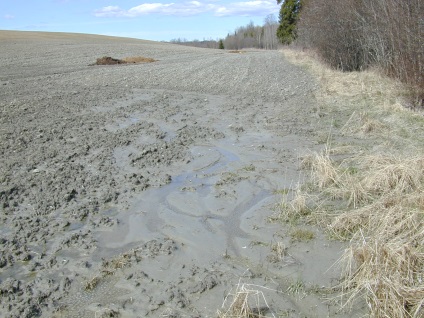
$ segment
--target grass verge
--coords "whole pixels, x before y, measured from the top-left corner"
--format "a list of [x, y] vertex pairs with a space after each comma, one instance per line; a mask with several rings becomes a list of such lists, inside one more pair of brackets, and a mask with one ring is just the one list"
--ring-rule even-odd
[[366, 299], [371, 317], [424, 317], [424, 118], [424, 114], [403, 108], [403, 101], [409, 90], [401, 84], [370, 71], [363, 72], [343, 73], [326, 68], [308, 53], [285, 49], [284, 54], [291, 61], [307, 68], [318, 77], [320, 87], [315, 93], [320, 128], [331, 130], [325, 149], [305, 156], [302, 162], [303, 167], [309, 169], [311, 179], [309, 187], [300, 187], [291, 201], [282, 203], [282, 218], [288, 220], [301, 217], [311, 219], [324, 226], [332, 238], [349, 241], [349, 246], [344, 252], [339, 262], [343, 269], [341, 289], [345, 306], [352, 305], [357, 298]]

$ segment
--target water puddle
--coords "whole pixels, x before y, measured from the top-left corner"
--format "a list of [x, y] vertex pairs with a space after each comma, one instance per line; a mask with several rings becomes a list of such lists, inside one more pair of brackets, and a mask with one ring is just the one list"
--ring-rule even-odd
[[238, 194], [226, 193], [216, 184], [224, 175], [236, 170], [235, 167], [240, 166], [240, 159], [237, 154], [223, 148], [203, 146], [197, 146], [192, 148], [193, 159], [188, 165], [186, 172], [172, 178], [172, 182], [164, 187], [147, 189], [138, 197], [129, 211], [119, 213], [117, 217], [121, 222], [113, 231], [101, 233], [99, 239], [100, 246], [104, 249], [118, 249], [158, 237], [158, 233], [172, 238], [191, 247], [195, 250], [200, 250], [207, 246], [212, 250], [222, 253], [229, 249], [237, 255], [239, 250], [235, 244], [236, 238], [245, 238], [249, 236], [240, 227], [242, 215], [262, 202], [271, 195], [268, 191], [264, 190], [247, 180], [243, 180], [234, 184], [234, 191]]

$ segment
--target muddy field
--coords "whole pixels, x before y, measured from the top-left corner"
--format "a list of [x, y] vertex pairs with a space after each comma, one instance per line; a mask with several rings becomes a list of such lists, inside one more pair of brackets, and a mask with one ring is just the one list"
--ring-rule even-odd
[[[306, 71], [287, 62], [280, 52], [252, 51], [240, 54], [129, 39], [85, 35], [12, 32], [0, 31], [0, 170], [0, 317], [216, 317], [223, 304], [227, 306], [238, 285], [258, 292], [268, 302], [259, 304], [269, 317], [349, 317], [329, 298], [328, 289], [338, 283], [339, 269], [331, 266], [340, 256], [343, 245], [329, 240], [314, 227], [315, 238], [308, 242], [297, 242], [289, 236], [290, 227], [270, 222], [282, 193], [287, 194], [305, 179], [299, 167], [299, 156], [322, 146], [322, 132], [314, 96], [317, 84]], [[141, 56], [156, 59], [153, 63], [97, 66], [92, 64], [103, 55], [118, 58]]]

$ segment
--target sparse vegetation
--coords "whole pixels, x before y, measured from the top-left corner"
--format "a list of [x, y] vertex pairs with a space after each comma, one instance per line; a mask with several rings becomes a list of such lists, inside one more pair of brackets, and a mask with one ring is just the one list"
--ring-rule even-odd
[[215, 183], [215, 186], [218, 187], [223, 186], [227, 184], [236, 182], [247, 179], [247, 177], [245, 176], [240, 175], [241, 170], [240, 170], [236, 172], [225, 172], [221, 174], [221, 179]]
[[268, 246], [269, 244], [265, 242], [259, 241], [252, 241], [249, 245], [250, 247], [257, 246]]
[[255, 170], [255, 166], [252, 164], [249, 165], [244, 167], [243, 166], [243, 170], [250, 172], [256, 171]]
[[287, 289], [287, 292], [291, 294], [299, 294], [304, 293], [305, 289], [305, 285], [303, 281], [304, 280], [298, 279], [292, 282]]
[[125, 267], [130, 266], [130, 259], [132, 256], [136, 256], [137, 250], [132, 250], [121, 254], [116, 257], [109, 260], [103, 259], [102, 265], [100, 269], [99, 274], [97, 274], [89, 280], [85, 281], [83, 285], [85, 290], [90, 291], [95, 289], [101, 281], [104, 278], [111, 275], [114, 275], [116, 271]]
[[283, 242], [276, 242], [271, 245], [271, 250], [274, 254], [275, 255], [277, 260], [282, 262], [286, 254], [286, 247]]
[[84, 289], [88, 291], [90, 291], [96, 288], [98, 285], [100, 281], [101, 277], [97, 275], [88, 280], [84, 283]]
[[315, 235], [311, 230], [299, 228], [294, 228], [290, 233], [291, 239], [292, 241], [305, 242], [309, 241], [313, 239], [314, 239]]
[[310, 207], [308, 203], [310, 199], [308, 194], [302, 190], [299, 184], [294, 191], [288, 192], [284, 191], [279, 193], [282, 193], [282, 199], [279, 205], [280, 209], [278, 215], [274, 218], [277, 220], [294, 225], [298, 223], [299, 219], [306, 217], [310, 214]]
[[225, 297], [224, 302], [220, 311], [218, 311], [218, 318], [255, 318], [276, 317], [271, 312], [271, 316], [267, 316], [271, 311], [269, 306], [262, 291], [259, 290], [260, 286], [242, 283], [240, 279], [234, 293], [230, 293]]

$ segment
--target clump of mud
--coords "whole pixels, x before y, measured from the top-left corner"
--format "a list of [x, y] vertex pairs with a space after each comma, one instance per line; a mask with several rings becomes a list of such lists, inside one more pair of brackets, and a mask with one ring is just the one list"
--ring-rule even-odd
[[95, 63], [90, 65], [109, 65], [124, 64], [128, 64], [149, 63], [157, 61], [152, 58], [150, 58], [139, 56], [133, 57], [129, 57], [122, 59], [118, 59], [106, 56], [100, 58], [99, 59], [98, 57]]
[[105, 56], [101, 58], [98, 58], [94, 64], [92, 65], [111, 65], [120, 64], [124, 64], [127, 63], [122, 60], [113, 58], [111, 57]]

